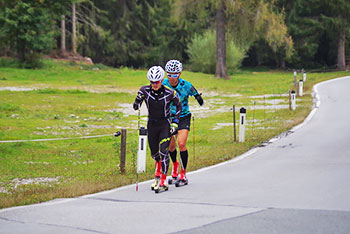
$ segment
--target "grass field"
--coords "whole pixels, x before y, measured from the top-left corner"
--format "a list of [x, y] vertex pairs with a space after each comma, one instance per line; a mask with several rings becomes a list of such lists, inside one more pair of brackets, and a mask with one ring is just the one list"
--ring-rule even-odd
[[[132, 110], [132, 105], [139, 87], [148, 83], [145, 70], [135, 70], [126, 68], [114, 69], [99, 65], [89, 66], [77, 63], [49, 60], [45, 60], [45, 68], [38, 70], [28, 70], [11, 67], [0, 67], [0, 141], [68, 138], [72, 139], [53, 141], [33, 141], [9, 143], [0, 143], [0, 208], [35, 203], [57, 198], [77, 196], [113, 188], [135, 182], [136, 178], [135, 170], [138, 134], [137, 130], [138, 114]], [[308, 74], [304, 89], [304, 96], [297, 99], [297, 111], [290, 111], [288, 107], [288, 91], [293, 88], [293, 74], [277, 71], [243, 70], [232, 75], [230, 80], [215, 79], [212, 75], [184, 71], [182, 77], [192, 83], [203, 95], [206, 104], [201, 108], [192, 97], [190, 105], [194, 118], [194, 126], [189, 134], [188, 146], [190, 157], [188, 167], [189, 171], [221, 162], [230, 159], [302, 122], [311, 110], [312, 104], [311, 90], [314, 84], [327, 79], [349, 75], [345, 72]], [[247, 124], [246, 143], [233, 143], [232, 106], [236, 105], [236, 118], [238, 119], [238, 109], [244, 106], [247, 110]], [[120, 138], [116, 138], [111, 135], [122, 128], [127, 128], [127, 161], [125, 174], [121, 174], [119, 166], [120, 148]], [[146, 173], [139, 175], [139, 181], [153, 178], [154, 163], [148, 154]], [[101, 138], [78, 139], [79, 136], [109, 135]], [[146, 126], [146, 116], [144, 112], [141, 119], [141, 126]]]

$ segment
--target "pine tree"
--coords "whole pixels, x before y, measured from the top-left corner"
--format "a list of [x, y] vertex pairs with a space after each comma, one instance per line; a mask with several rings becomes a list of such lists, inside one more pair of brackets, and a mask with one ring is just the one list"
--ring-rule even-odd
[[323, 11], [321, 15], [321, 21], [327, 29], [335, 32], [338, 38], [337, 49], [337, 68], [341, 69], [345, 69], [346, 63], [345, 58], [345, 54], [346, 36], [350, 31], [350, 14], [349, 16], [350, 8], [350, 1], [342, 0], [331, 0], [333, 1], [320, 0], [320, 6]]
[[188, 12], [196, 12], [201, 17], [207, 18], [215, 16], [217, 39], [217, 64], [216, 77], [228, 79], [226, 68], [226, 33], [228, 32], [236, 43], [242, 47], [249, 48], [253, 42], [261, 38], [265, 40], [274, 50], [284, 47], [286, 56], [291, 54], [292, 48], [292, 43], [291, 39], [287, 34], [287, 29], [284, 23], [283, 15], [273, 8], [273, 1], [237, 0], [233, 1], [227, 0], [207, 0], [203, 1], [189, 0], [177, 0], [177, 2], [174, 14], [179, 21], [186, 19], [182, 16]]

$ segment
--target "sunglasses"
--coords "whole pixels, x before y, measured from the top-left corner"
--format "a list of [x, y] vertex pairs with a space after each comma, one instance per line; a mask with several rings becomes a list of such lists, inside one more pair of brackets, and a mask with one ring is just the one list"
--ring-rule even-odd
[[180, 75], [178, 74], [169, 74], [168, 72], [167, 77], [172, 78], [176, 78]]
[[150, 81], [150, 83], [154, 85], [157, 84], [161, 83], [161, 81]]

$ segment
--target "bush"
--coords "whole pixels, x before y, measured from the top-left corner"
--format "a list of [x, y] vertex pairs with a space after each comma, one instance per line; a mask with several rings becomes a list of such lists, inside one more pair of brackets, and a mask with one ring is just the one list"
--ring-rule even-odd
[[[189, 45], [187, 52], [189, 54], [190, 62], [190, 69], [196, 72], [215, 73], [216, 67], [216, 34], [213, 30], [209, 30], [202, 35], [198, 35], [194, 36], [193, 40]], [[237, 70], [240, 66], [245, 56], [245, 51], [239, 48], [235, 45], [233, 41], [228, 41], [226, 45], [226, 64], [228, 73], [231, 73]]]
[[40, 57], [40, 54], [36, 53], [28, 53], [24, 56], [24, 60], [20, 63], [20, 67], [22, 68], [31, 69], [35, 69], [42, 68], [44, 65]]
[[0, 67], [7, 67], [16, 68], [20, 67], [20, 63], [19, 63], [18, 59], [11, 58], [7, 57], [3, 58], [0, 58]]
[[24, 60], [22, 61], [18, 60], [20, 59], [5, 57], [7, 58], [0, 58], [0, 67], [4, 67], [19, 68], [33, 69], [42, 68], [44, 65], [43, 61], [41, 59], [39, 54], [28, 54], [30, 55], [26, 55]]

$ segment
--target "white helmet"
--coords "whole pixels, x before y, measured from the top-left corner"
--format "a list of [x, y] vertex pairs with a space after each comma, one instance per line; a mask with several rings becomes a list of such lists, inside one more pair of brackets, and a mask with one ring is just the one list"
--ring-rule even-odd
[[148, 79], [152, 82], [161, 81], [164, 77], [165, 73], [162, 67], [160, 66], [152, 66], [148, 71], [147, 75]]
[[180, 73], [182, 70], [182, 63], [180, 61], [176, 60], [169, 60], [166, 64], [165, 69], [167, 72], [172, 73]]

